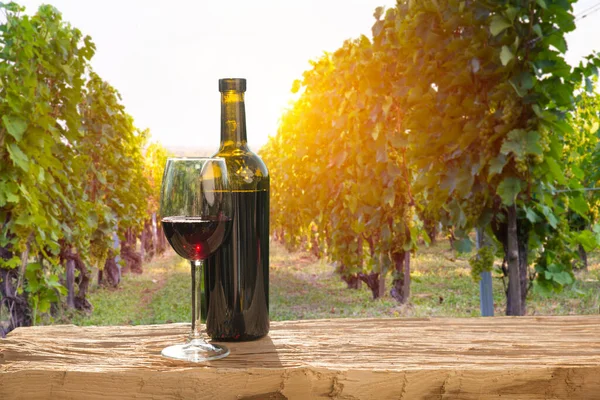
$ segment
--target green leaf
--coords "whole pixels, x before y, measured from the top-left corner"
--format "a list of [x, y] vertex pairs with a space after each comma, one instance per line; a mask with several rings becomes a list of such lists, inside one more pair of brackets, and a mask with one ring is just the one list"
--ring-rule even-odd
[[455, 178], [455, 191], [462, 197], [464, 197], [471, 193], [474, 182], [474, 174], [467, 169], [462, 168], [457, 171]]
[[56, 288], [59, 292], [60, 294], [64, 296], [68, 294], [68, 290], [65, 286], [61, 285], [60, 286]]
[[518, 195], [523, 187], [523, 182], [519, 179], [515, 177], [507, 177], [498, 185], [497, 192], [501, 198], [503, 203], [508, 206], [513, 205]]
[[540, 144], [540, 134], [536, 131], [528, 131], [521, 129], [514, 129], [508, 133], [507, 138], [501, 146], [501, 153], [505, 155], [512, 153], [518, 158], [522, 159], [525, 155], [539, 155], [543, 154], [543, 150]]
[[42, 268], [42, 264], [35, 262], [37, 263], [29, 263], [26, 267], [25, 276], [27, 280], [29, 288], [27, 289], [31, 292], [35, 292], [39, 289], [40, 285], [40, 281], [38, 277], [38, 273]]
[[544, 78], [542, 91], [547, 91], [546, 95], [553, 99], [554, 103], [556, 103], [555, 107], [561, 108], [566, 107], [572, 108], [574, 104], [574, 95], [573, 90], [570, 85], [566, 85], [562, 83], [560, 78], [557, 75], [557, 71], [553, 71], [553, 77], [545, 79]]
[[582, 169], [575, 165], [571, 165], [571, 171], [576, 178], [580, 181], [584, 179], [585, 175], [584, 171]]
[[514, 58], [514, 54], [508, 46], [505, 45], [501, 47], [500, 58], [503, 66], [505, 66]]
[[566, 271], [561, 271], [563, 272], [556, 273], [552, 273], [552, 280], [553, 280], [559, 284], [564, 286], [565, 285], [571, 284], [573, 281], [573, 279], [570, 273]]
[[462, 209], [460, 203], [456, 199], [452, 199], [446, 206], [448, 211], [450, 215], [451, 220], [454, 221], [456, 226], [460, 228], [464, 227], [467, 221], [466, 215]]
[[9, 203], [18, 203], [20, 198], [18, 194], [16, 193], [5, 193], [6, 195], [6, 202]]
[[588, 216], [589, 208], [588, 203], [582, 195], [578, 195], [569, 199], [569, 208], [587, 220]]
[[542, 207], [542, 212], [546, 218], [546, 219], [552, 228], [556, 229], [556, 228], [558, 224], [558, 220], [551, 208], [545, 205], [543, 206]]
[[507, 18], [511, 23], [511, 24], [513, 23], [515, 18], [518, 13], [519, 9], [515, 7], [510, 7], [506, 9], [505, 14]]
[[510, 155], [511, 153], [515, 155], [515, 157], [519, 158], [523, 158], [524, 155], [522, 145], [518, 141], [510, 140], [507, 138], [502, 144], [500, 151], [502, 155]]
[[[431, 243], [431, 239], [427, 233], [425, 229], [420, 230], [416, 225], [412, 225], [410, 228], [411, 238], [416, 238], [421, 237], [428, 247]], [[410, 246], [410, 243], [406, 243], [409, 244]], [[408, 248], [407, 251], [409, 250]]]
[[534, 282], [533, 290], [537, 293], [543, 294], [544, 295], [548, 295], [552, 293], [554, 288], [552, 284], [546, 280], [537, 279]]
[[528, 220], [533, 224], [534, 224], [540, 221], [541, 219], [536, 212], [532, 208], [526, 207], [525, 206], [526, 216], [527, 220]]
[[454, 241], [453, 244], [454, 249], [460, 253], [467, 253], [471, 252], [473, 248], [473, 244], [469, 238], [462, 238], [462, 239]]
[[26, 154], [24, 154], [17, 144], [13, 143], [7, 147], [10, 157], [15, 164], [25, 171], [29, 171], [29, 160]]
[[547, 5], [545, 1], [546, 0], [536, 0], [536, 3], [541, 7], [544, 9], [547, 9]]
[[548, 267], [548, 271], [552, 273], [559, 273], [563, 271], [564, 270], [563, 266], [555, 263], [551, 263]]
[[86, 221], [87, 223], [90, 228], [94, 228], [97, 226], [98, 222], [98, 217], [95, 213], [91, 213], [87, 216]]
[[554, 126], [559, 129], [562, 133], [564, 133], [568, 135], [570, 134], [574, 134], [575, 132], [574, 127], [565, 120], [560, 120], [552, 122], [553, 126]]
[[43, 313], [49, 311], [51, 305], [50, 300], [46, 297], [41, 297], [39, 301], [38, 308], [40, 310], [38, 311]]
[[561, 159], [562, 150], [562, 146], [560, 141], [558, 137], [558, 135], [550, 135], [550, 150], [549, 155], [557, 159]]
[[3, 115], [2, 120], [6, 128], [8, 133], [16, 139], [14, 140], [20, 141], [23, 135], [27, 128], [27, 124], [24, 120], [20, 118], [15, 116]]
[[512, 26], [510, 22], [505, 18], [501, 16], [497, 15], [496, 15], [491, 18], [490, 27], [490, 33], [494, 36], [496, 36], [503, 32], [506, 29]]
[[564, 37], [562, 32], [557, 32], [559, 33], [554, 33], [550, 35], [543, 39], [543, 41], [546, 45], [550, 45], [556, 48], [559, 52], [564, 54], [567, 50], [567, 44]]
[[61, 284], [57, 275], [50, 275], [46, 282], [48, 288], [52, 288], [61, 290], [64, 286]]
[[16, 3], [12, 1], [8, 3], [6, 3], [0, 2], [0, 7], [12, 12], [18, 12], [24, 10], [24, 7], [20, 6]]
[[578, 232], [573, 235], [573, 239], [575, 243], [582, 246], [586, 252], [590, 252], [595, 250], [598, 246], [598, 242], [596, 236], [593, 232], [588, 230], [583, 230], [585, 231]]
[[[585, 80], [585, 87], [587, 92], [591, 94], [594, 90], [594, 84], [592, 80], [588, 77], [586, 77]], [[596, 129], [592, 129], [592, 131], [598, 130]]]
[[18, 203], [20, 198], [18, 191], [18, 186], [12, 182], [5, 184], [0, 184], [0, 207], [4, 206], [7, 202], [10, 203]]
[[523, 72], [515, 76], [510, 79], [510, 83], [521, 98], [527, 95], [527, 91], [533, 88], [534, 84], [534, 79], [533, 75], [529, 72]]
[[563, 173], [562, 169], [554, 158], [546, 156], [544, 160], [545, 164], [547, 165], [549, 170], [551, 174], [556, 180], [558, 183], [562, 184], [566, 184], [566, 179]]
[[558, 26], [560, 32], [566, 33], [571, 31], [576, 28], [574, 15], [570, 12], [571, 4], [562, 2], [554, 0], [555, 3], [551, 10], [555, 13], [554, 23]]
[[13, 256], [13, 257], [6, 261], [6, 260], [0, 258], [0, 265], [5, 265], [3, 266], [10, 268], [8, 269], [13, 269], [19, 267], [21, 264], [21, 260], [19, 256]]
[[533, 27], [533, 30], [539, 38], [543, 38], [543, 33], [540, 25], [539, 24], [535, 24]]
[[525, 150], [526, 154], [531, 155], [543, 155], [543, 149], [540, 144], [541, 139], [540, 134], [536, 131], [528, 131], [525, 137]]
[[503, 154], [498, 154], [498, 156], [497, 156], [491, 160], [490, 159], [489, 168], [488, 180], [494, 175], [499, 174], [501, 173], [508, 160], [506, 156]]

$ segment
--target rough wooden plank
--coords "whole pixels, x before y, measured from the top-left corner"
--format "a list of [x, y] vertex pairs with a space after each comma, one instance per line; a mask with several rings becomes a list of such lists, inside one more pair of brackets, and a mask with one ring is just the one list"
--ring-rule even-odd
[[498, 399], [588, 399], [600, 398], [600, 316], [574, 316], [570, 317], [511, 317], [455, 319], [345, 319], [274, 322], [269, 337], [254, 342], [230, 343], [231, 355], [225, 359], [198, 365], [164, 359], [158, 354], [164, 346], [184, 338], [190, 325], [178, 324], [145, 326], [101, 327], [51, 326], [17, 329], [0, 343], [0, 399], [33, 399], [43, 398], [62, 399], [186, 398], [253, 399], [335, 398], [346, 399]]

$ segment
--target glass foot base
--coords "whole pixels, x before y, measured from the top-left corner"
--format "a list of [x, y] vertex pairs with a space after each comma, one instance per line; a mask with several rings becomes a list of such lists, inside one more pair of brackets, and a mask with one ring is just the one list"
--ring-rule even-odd
[[207, 343], [202, 340], [195, 339], [185, 344], [172, 345], [163, 349], [161, 353], [164, 357], [191, 362], [201, 362], [219, 359], [223, 358], [230, 354], [227, 346]]

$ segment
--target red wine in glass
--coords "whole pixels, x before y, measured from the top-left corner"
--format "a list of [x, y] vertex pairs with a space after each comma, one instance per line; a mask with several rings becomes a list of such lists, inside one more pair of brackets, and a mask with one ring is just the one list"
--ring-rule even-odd
[[231, 226], [231, 218], [223, 216], [214, 217], [210, 216], [202, 217], [176, 216], [163, 218], [162, 222], [165, 235], [172, 248], [182, 257], [191, 261], [202, 260], [208, 258], [221, 245]]

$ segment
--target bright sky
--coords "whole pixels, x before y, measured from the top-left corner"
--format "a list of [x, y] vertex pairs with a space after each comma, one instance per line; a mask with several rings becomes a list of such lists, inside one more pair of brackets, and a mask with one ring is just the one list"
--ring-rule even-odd
[[[92, 37], [98, 48], [92, 64], [97, 73], [120, 91], [125, 107], [140, 128], [150, 128], [153, 138], [166, 146], [183, 146], [216, 149], [219, 141], [220, 119], [220, 96], [218, 90], [218, 78], [240, 77], [248, 79], [246, 98], [248, 137], [251, 148], [257, 151], [276, 130], [279, 117], [291, 99], [290, 86], [309, 67], [308, 60], [316, 58], [324, 51], [334, 51], [347, 39], [370, 33], [374, 9], [381, 5], [388, 7], [395, 4], [395, 0], [306, 0], [294, 1], [272, 0], [225, 0], [213, 1], [173, 0], [16, 0], [32, 14], [42, 3], [50, 3], [61, 11], [65, 20]], [[575, 62], [593, 50], [600, 50], [600, 11], [577, 22], [578, 30], [569, 36], [569, 62]], [[598, 4], [600, 0], [580, 0], [575, 8], [575, 16]]]

